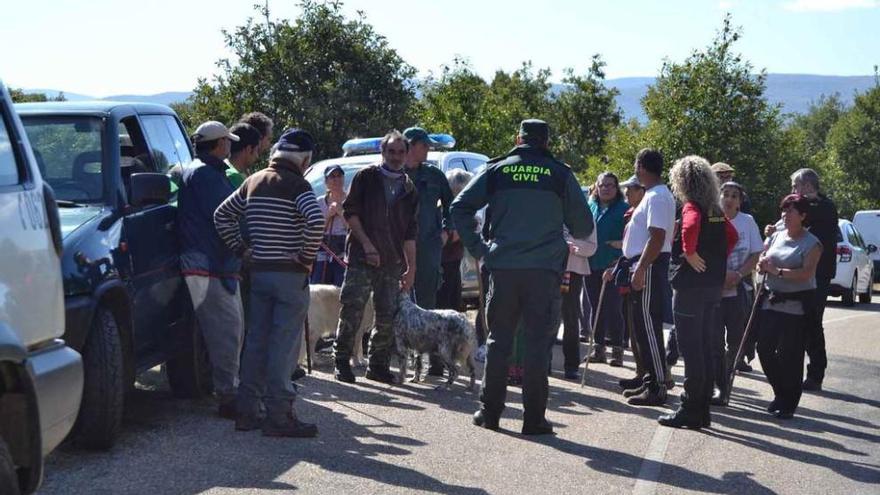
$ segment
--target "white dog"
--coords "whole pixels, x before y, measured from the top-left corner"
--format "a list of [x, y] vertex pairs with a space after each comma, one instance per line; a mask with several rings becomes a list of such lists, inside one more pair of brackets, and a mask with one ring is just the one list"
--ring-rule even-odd
[[[474, 390], [476, 369], [473, 357], [473, 353], [476, 348], [476, 339], [474, 326], [465, 315], [453, 310], [426, 310], [416, 305], [407, 294], [399, 293], [398, 304], [392, 327], [395, 337], [395, 353], [400, 363], [398, 382], [403, 383], [407, 373], [408, 352], [412, 351], [419, 354], [434, 353], [441, 359], [449, 374], [446, 385], [447, 389], [451, 387], [458, 375], [458, 361], [465, 363], [470, 371], [470, 390]], [[413, 382], [419, 382], [421, 377], [421, 359], [417, 359]]]
[[[333, 285], [316, 284], [310, 286], [310, 304], [308, 310], [308, 319], [310, 338], [307, 343], [314, 357], [316, 342], [323, 337], [336, 335], [341, 307], [340, 298], [341, 289]], [[365, 363], [363, 347], [363, 336], [373, 328], [375, 315], [371, 297], [365, 305], [362, 321], [355, 338], [352, 359], [354, 366], [361, 366]], [[305, 346], [300, 353], [300, 362], [305, 361]]]

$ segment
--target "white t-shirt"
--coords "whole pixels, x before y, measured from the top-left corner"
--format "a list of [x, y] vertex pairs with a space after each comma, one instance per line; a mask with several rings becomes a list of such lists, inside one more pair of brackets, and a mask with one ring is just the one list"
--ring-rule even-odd
[[650, 238], [649, 228], [654, 227], [664, 230], [666, 234], [661, 253], [670, 253], [672, 245], [675, 223], [675, 214], [676, 210], [675, 201], [671, 193], [665, 184], [658, 184], [647, 190], [643, 199], [635, 210], [627, 227], [623, 242], [623, 255], [628, 258], [632, 258], [641, 254]]
[[[748, 257], [763, 250], [763, 243], [758, 226], [752, 216], [748, 214], [740, 212], [731, 221], [738, 234], [738, 241], [728, 257], [727, 262], [727, 270], [735, 270], [739, 269]], [[731, 297], [736, 296], [737, 292], [736, 288], [723, 290], [722, 297]]]

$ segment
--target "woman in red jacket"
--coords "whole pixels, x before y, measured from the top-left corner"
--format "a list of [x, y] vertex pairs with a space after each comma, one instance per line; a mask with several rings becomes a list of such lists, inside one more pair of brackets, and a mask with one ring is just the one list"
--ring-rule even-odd
[[669, 175], [672, 192], [683, 205], [681, 224], [672, 249], [671, 272], [670, 282], [673, 289], [673, 309], [679, 348], [685, 364], [685, 375], [681, 406], [673, 413], [661, 416], [658, 420], [663, 426], [697, 428], [710, 426], [709, 407], [713, 389], [712, 332], [714, 316], [721, 299], [721, 292], [725, 277], [727, 256], [738, 240], [736, 230], [725, 217], [719, 202], [719, 185], [709, 163], [699, 156], [688, 156], [676, 161]]

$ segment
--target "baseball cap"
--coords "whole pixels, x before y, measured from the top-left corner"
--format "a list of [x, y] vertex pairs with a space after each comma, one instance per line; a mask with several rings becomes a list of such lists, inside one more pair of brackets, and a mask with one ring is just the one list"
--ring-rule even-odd
[[341, 173], [343, 175], [345, 174], [344, 169], [339, 165], [332, 165], [330, 166], [325, 168], [323, 174], [325, 178], [329, 177], [331, 174], [337, 171]]
[[225, 137], [233, 141], [239, 141], [239, 137], [229, 131], [229, 130], [223, 123], [216, 121], [208, 121], [199, 125], [192, 137], [193, 142], [202, 142], [213, 141]]
[[410, 144], [418, 142], [424, 142], [430, 145], [439, 144], [429, 136], [426, 130], [420, 127], [411, 127], [405, 130], [403, 134], [406, 139]]
[[545, 141], [549, 138], [549, 126], [545, 121], [537, 119], [526, 119], [521, 122], [519, 131], [519, 135], [524, 139], [528, 138], [531, 139], [535, 139]]
[[630, 178], [620, 184], [620, 187], [643, 187], [640, 183], [637, 176], [633, 174]]
[[711, 169], [715, 174], [728, 172], [732, 173], [735, 172], [735, 169], [729, 165], [723, 162], [717, 162], [711, 166]]
[[284, 131], [275, 146], [275, 151], [290, 152], [299, 152], [314, 151], [314, 141], [311, 135], [307, 132], [298, 128], [291, 128]]

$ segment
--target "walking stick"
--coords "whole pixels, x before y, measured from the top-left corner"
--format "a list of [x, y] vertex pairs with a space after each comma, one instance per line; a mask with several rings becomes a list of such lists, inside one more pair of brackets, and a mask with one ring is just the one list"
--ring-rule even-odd
[[727, 402], [732, 392], [733, 383], [736, 373], [736, 366], [742, 358], [745, 348], [747, 342], [754, 323], [757, 312], [757, 308], [762, 299], [764, 291], [764, 284], [760, 283], [756, 291], [755, 298], [748, 321], [735, 358], [731, 365], [731, 369], [728, 373], [727, 382], [727, 388], [724, 399]]
[[308, 319], [307, 315], [304, 324], [304, 328], [306, 344], [307, 371], [310, 376], [312, 373], [312, 351], [310, 343], [311, 342], [310, 335], [310, 329]]
[[594, 340], [602, 308], [602, 304], [604, 299], [604, 295], [607, 283], [603, 275], [603, 279], [599, 297], [596, 307], [596, 314], [593, 320], [593, 322], [590, 336], [588, 340], [587, 353], [583, 360], [584, 366], [584, 370], [582, 374], [580, 386], [584, 388], [586, 380], [586, 374], [589, 362], [589, 357], [592, 351], [594, 344]]

